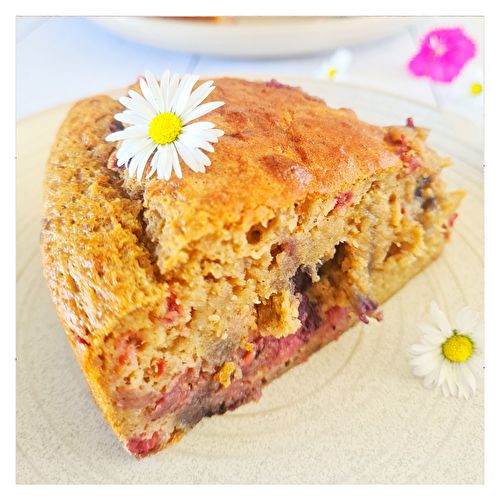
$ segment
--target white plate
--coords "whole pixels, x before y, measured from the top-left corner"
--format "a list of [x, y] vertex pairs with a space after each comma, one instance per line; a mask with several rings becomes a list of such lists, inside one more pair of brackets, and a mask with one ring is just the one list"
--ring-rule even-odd
[[157, 17], [97, 17], [89, 19], [114, 34], [128, 40], [163, 49], [209, 55], [245, 58], [299, 56], [369, 41], [390, 35], [413, 22], [414, 18], [408, 17], [250, 17], [236, 17], [230, 22], [216, 22], [181, 20]]
[[430, 320], [429, 303], [434, 299], [452, 321], [460, 307], [467, 305], [483, 315], [483, 153], [457, 139], [437, 109], [382, 93], [306, 78], [279, 78], [326, 99], [331, 106], [352, 106], [363, 119], [378, 124], [402, 124], [411, 116], [416, 124], [433, 129], [428, 142], [444, 155], [451, 156], [456, 165], [446, 169], [443, 175], [450, 187], [469, 191], [461, 206], [451, 241], [442, 256], [382, 307], [385, 321], [357, 326], [265, 389], [261, 401], [246, 405], [233, 412], [204, 420], [175, 446], [139, 462], [124, 451], [94, 403], [53, 306], [43, 276], [38, 244], [42, 181], [45, 164], [54, 135], [69, 108], [69, 104], [26, 118], [18, 123], [17, 222], [17, 482], [23, 484], [215, 484], [483, 484], [483, 394], [468, 401], [443, 398], [439, 390], [424, 390], [421, 379], [412, 376], [404, 351], [419, 338], [414, 323]]

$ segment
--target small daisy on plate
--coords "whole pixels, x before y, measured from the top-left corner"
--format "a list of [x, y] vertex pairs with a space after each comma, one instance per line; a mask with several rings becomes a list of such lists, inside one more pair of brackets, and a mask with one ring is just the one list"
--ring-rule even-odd
[[159, 179], [169, 180], [173, 169], [178, 178], [182, 178], [182, 174], [179, 157], [195, 172], [205, 172], [205, 167], [210, 165], [210, 160], [201, 150], [213, 152], [215, 148], [209, 143], [215, 143], [224, 132], [214, 128], [214, 124], [207, 122], [188, 123], [224, 105], [219, 101], [200, 104], [213, 90], [212, 81], [205, 82], [192, 92], [194, 86], [200, 76], [187, 74], [180, 79], [178, 74], [173, 75], [167, 70], [163, 75], [159, 84], [151, 72], [146, 70], [146, 79], [141, 78], [140, 85], [143, 96], [133, 90], [129, 91], [129, 97], [123, 96], [118, 100], [129, 109], [115, 115], [116, 119], [129, 125], [123, 130], [113, 133], [106, 137], [107, 141], [121, 141], [116, 157], [118, 167], [126, 165], [131, 177], [135, 176], [140, 181], [148, 163], [150, 168], [145, 178], [150, 178], [155, 172]]
[[458, 313], [456, 319], [456, 328], [452, 329], [446, 316], [438, 308], [434, 300], [431, 304], [431, 314], [435, 325], [425, 324], [417, 325], [424, 334], [420, 338], [421, 343], [412, 345], [408, 352], [411, 357], [409, 363], [415, 375], [424, 377], [423, 384], [426, 388], [441, 386], [444, 395], [447, 396], [468, 398], [474, 395], [476, 391], [482, 389], [483, 371], [483, 350], [482, 325], [479, 321], [479, 315], [473, 315], [469, 307], [462, 308]]

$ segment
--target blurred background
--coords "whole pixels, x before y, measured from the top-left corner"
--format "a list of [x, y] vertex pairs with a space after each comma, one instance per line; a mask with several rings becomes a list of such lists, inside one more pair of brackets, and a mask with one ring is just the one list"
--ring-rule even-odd
[[[249, 16], [209, 18], [128, 17], [16, 17], [17, 120], [66, 102], [128, 86], [149, 69], [159, 78], [166, 69], [182, 74], [195, 73], [204, 76], [263, 74], [279, 79], [280, 75], [298, 75], [345, 83], [404, 97], [441, 108], [443, 112], [457, 115], [456, 121], [478, 145], [482, 145], [484, 98], [484, 17], [256, 17]], [[432, 31], [457, 27], [476, 44], [476, 53], [450, 83], [438, 82], [427, 76], [415, 76], [407, 65], [419, 52], [423, 38]]]

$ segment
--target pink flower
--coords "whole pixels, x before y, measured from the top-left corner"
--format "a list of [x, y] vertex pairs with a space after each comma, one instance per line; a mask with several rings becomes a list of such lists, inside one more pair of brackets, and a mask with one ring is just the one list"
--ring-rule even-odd
[[420, 52], [409, 62], [408, 69], [417, 77], [427, 76], [436, 82], [451, 82], [460, 72], [466, 63], [476, 55], [476, 46], [473, 40], [468, 37], [461, 28], [449, 28], [434, 30], [428, 33], [421, 43]]

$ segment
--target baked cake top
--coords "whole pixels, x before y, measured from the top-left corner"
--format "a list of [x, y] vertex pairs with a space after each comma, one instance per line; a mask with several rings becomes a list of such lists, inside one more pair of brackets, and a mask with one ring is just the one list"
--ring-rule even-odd
[[382, 170], [401, 166], [401, 160], [384, 140], [384, 132], [379, 128], [359, 121], [353, 111], [329, 109], [323, 101], [310, 97], [299, 89], [272, 82], [250, 82], [239, 79], [223, 78], [217, 80], [209, 100], [224, 101], [225, 105], [203, 117], [225, 132], [215, 147], [215, 152], [208, 154], [212, 163], [202, 175], [183, 168], [183, 179], [178, 179], [173, 175], [168, 182], [156, 178], [145, 182], [144, 202], [168, 207], [170, 200], [187, 200], [193, 214], [201, 211], [227, 223], [237, 222], [246, 213], [266, 207], [273, 210], [290, 206], [309, 196], [341, 191], [347, 187]]
[[222, 243], [221, 255], [211, 255], [221, 262], [238, 261], [254, 255], [255, 251], [246, 247], [246, 238], [255, 224], [266, 224], [279, 211], [304, 201], [347, 190], [349, 186], [386, 170], [403, 167], [401, 133], [405, 134], [409, 145], [422, 157], [435, 155], [434, 161], [424, 161], [438, 170], [444, 162], [423, 144], [425, 131], [411, 127], [381, 128], [362, 123], [350, 109], [334, 110], [298, 89], [271, 82], [250, 82], [238, 79], [217, 79], [210, 100], [223, 101], [225, 105], [202, 117], [225, 132], [209, 155], [211, 164], [204, 173], [196, 173], [183, 166], [183, 179], [172, 176], [169, 181], [152, 178], [139, 183], [125, 172], [110, 170], [117, 144], [105, 141], [107, 136], [122, 126], [113, 117], [125, 108], [121, 103], [107, 96], [92, 97], [75, 105], [60, 129], [47, 165], [42, 230], [42, 251], [45, 273], [63, 323], [68, 331], [107, 331], [124, 313], [168, 295], [168, 281], [185, 263], [203, 259], [203, 252], [214, 252], [214, 242]]

